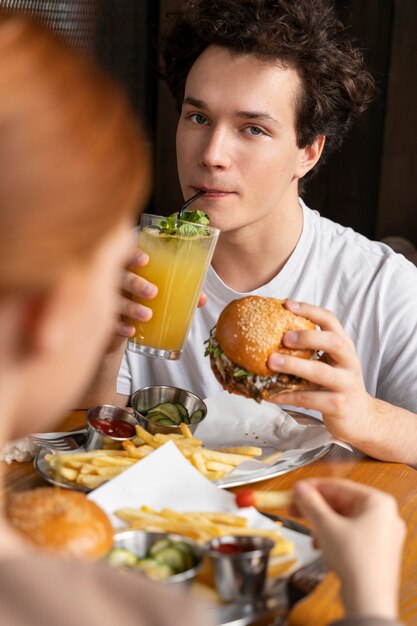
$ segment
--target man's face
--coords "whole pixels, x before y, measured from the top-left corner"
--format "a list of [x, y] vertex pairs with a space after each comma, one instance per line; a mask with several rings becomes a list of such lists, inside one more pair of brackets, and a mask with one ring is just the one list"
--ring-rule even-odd
[[194, 207], [206, 211], [210, 216], [212, 225], [226, 232], [253, 226], [261, 222], [265, 225], [282, 216], [290, 203], [297, 203], [297, 179], [304, 174], [305, 150], [297, 148], [295, 128], [295, 104], [300, 85], [297, 73], [291, 69], [282, 69], [272, 63], [263, 63], [252, 55], [232, 55], [226, 48], [211, 46], [201, 54], [192, 67], [186, 81], [183, 107], [177, 131], [177, 153], [179, 176], [184, 197], [188, 198], [202, 188], [208, 192], [195, 203]]

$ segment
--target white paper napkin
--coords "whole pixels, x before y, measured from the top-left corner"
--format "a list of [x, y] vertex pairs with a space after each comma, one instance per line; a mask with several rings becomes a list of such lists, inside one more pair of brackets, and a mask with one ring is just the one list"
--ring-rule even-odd
[[[207, 416], [194, 435], [203, 440], [204, 446], [210, 448], [248, 446], [260, 446], [263, 450], [262, 458], [278, 451], [285, 451], [275, 462], [279, 463], [297, 459], [305, 452], [311, 451], [332, 443], [353, 450], [348, 444], [336, 439], [328, 432], [323, 423], [305, 424], [300, 424], [277, 405], [265, 402], [259, 404], [253, 400], [226, 392], [222, 392], [205, 400], [208, 410]], [[235, 477], [264, 470], [265, 466], [261, 461], [251, 460], [241, 464], [227, 476]]]
[[0, 461], [4, 461], [10, 465], [13, 461], [22, 462], [28, 462], [36, 455], [39, 449], [28, 436], [23, 438], [7, 442], [0, 450]]

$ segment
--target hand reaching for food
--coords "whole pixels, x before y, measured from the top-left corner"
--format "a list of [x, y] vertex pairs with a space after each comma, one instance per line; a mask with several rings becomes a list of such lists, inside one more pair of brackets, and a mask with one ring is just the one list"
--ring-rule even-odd
[[405, 525], [398, 512], [397, 504], [392, 496], [379, 490], [346, 480], [317, 478], [294, 484], [294, 503], [291, 508], [292, 512], [303, 516], [312, 523], [316, 543], [323, 552], [326, 564], [336, 572], [342, 582], [342, 597], [348, 615], [368, 615], [391, 619], [396, 618], [400, 576], [400, 568], [402, 548], [405, 536]]

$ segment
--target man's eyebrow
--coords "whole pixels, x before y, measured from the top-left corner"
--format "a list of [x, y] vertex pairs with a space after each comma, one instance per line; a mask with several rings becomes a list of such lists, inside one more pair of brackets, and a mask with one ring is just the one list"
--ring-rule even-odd
[[266, 112], [258, 111], [239, 111], [236, 113], [237, 117], [246, 119], [262, 121], [269, 121], [281, 125], [281, 123]]
[[188, 104], [197, 108], [203, 108], [201, 109], [207, 108], [207, 104], [203, 101], [191, 97], [187, 97], [183, 99], [183, 104]]
[[[266, 112], [258, 111], [246, 111], [242, 110], [235, 113], [238, 118], [262, 121], [267, 121], [271, 122], [275, 124], [281, 125], [281, 123]], [[184, 98], [183, 104], [187, 104], [195, 107], [201, 109], [207, 109], [208, 107], [207, 103], [201, 100], [191, 97]]]

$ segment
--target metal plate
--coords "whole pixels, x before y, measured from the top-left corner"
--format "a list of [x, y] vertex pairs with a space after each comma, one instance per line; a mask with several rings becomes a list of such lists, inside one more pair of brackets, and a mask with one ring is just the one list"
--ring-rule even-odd
[[270, 478], [276, 477], [282, 475], [306, 465], [324, 456], [329, 450], [333, 444], [330, 443], [326, 445], [313, 450], [302, 453], [296, 458], [286, 461], [279, 461], [273, 466], [254, 472], [253, 475], [247, 475], [244, 477], [227, 477], [213, 482], [221, 488], [228, 488], [251, 484]]
[[[34, 460], [34, 468], [41, 477], [48, 482], [56, 486], [68, 489], [77, 490], [88, 494], [90, 490], [82, 486], [66, 480], [61, 476], [57, 475], [55, 471], [45, 459], [46, 454], [58, 452], [50, 448], [44, 447], [40, 449], [40, 450]], [[72, 450], [67, 452], [61, 452], [58, 454], [74, 454], [74, 452], [82, 452], [87, 451], [82, 446], [76, 450]]]
[[[270, 478], [276, 477], [287, 473], [310, 463], [324, 456], [329, 450], [334, 445], [330, 443], [326, 445], [300, 454], [299, 456], [286, 461], [278, 461], [274, 465], [253, 473], [244, 477], [226, 477], [214, 482], [218, 487], [223, 488], [235, 487], [255, 483]], [[75, 489], [87, 493], [91, 490], [66, 480], [63, 477], [57, 476], [53, 468], [49, 465], [45, 459], [46, 454], [57, 451], [42, 447], [34, 461], [34, 466], [39, 475], [45, 480], [53, 485], [69, 489]], [[315, 424], [322, 422], [314, 417], [307, 414], [285, 409], [297, 422], [304, 424]], [[77, 452], [85, 451], [84, 447], [80, 447]], [[68, 452], [62, 452], [59, 454], [65, 454]], [[70, 454], [76, 452], [72, 450]]]
[[[228, 488], [251, 484], [282, 475], [311, 463], [325, 455], [334, 444], [329, 443], [325, 445], [312, 450], [301, 453], [298, 457], [292, 458], [283, 462], [278, 459], [276, 464], [256, 472], [252, 475], [248, 475], [244, 477], [224, 477], [214, 483], [221, 488]], [[308, 414], [286, 408], [285, 411], [299, 423], [304, 425], [313, 424], [322, 424], [321, 420]]]

